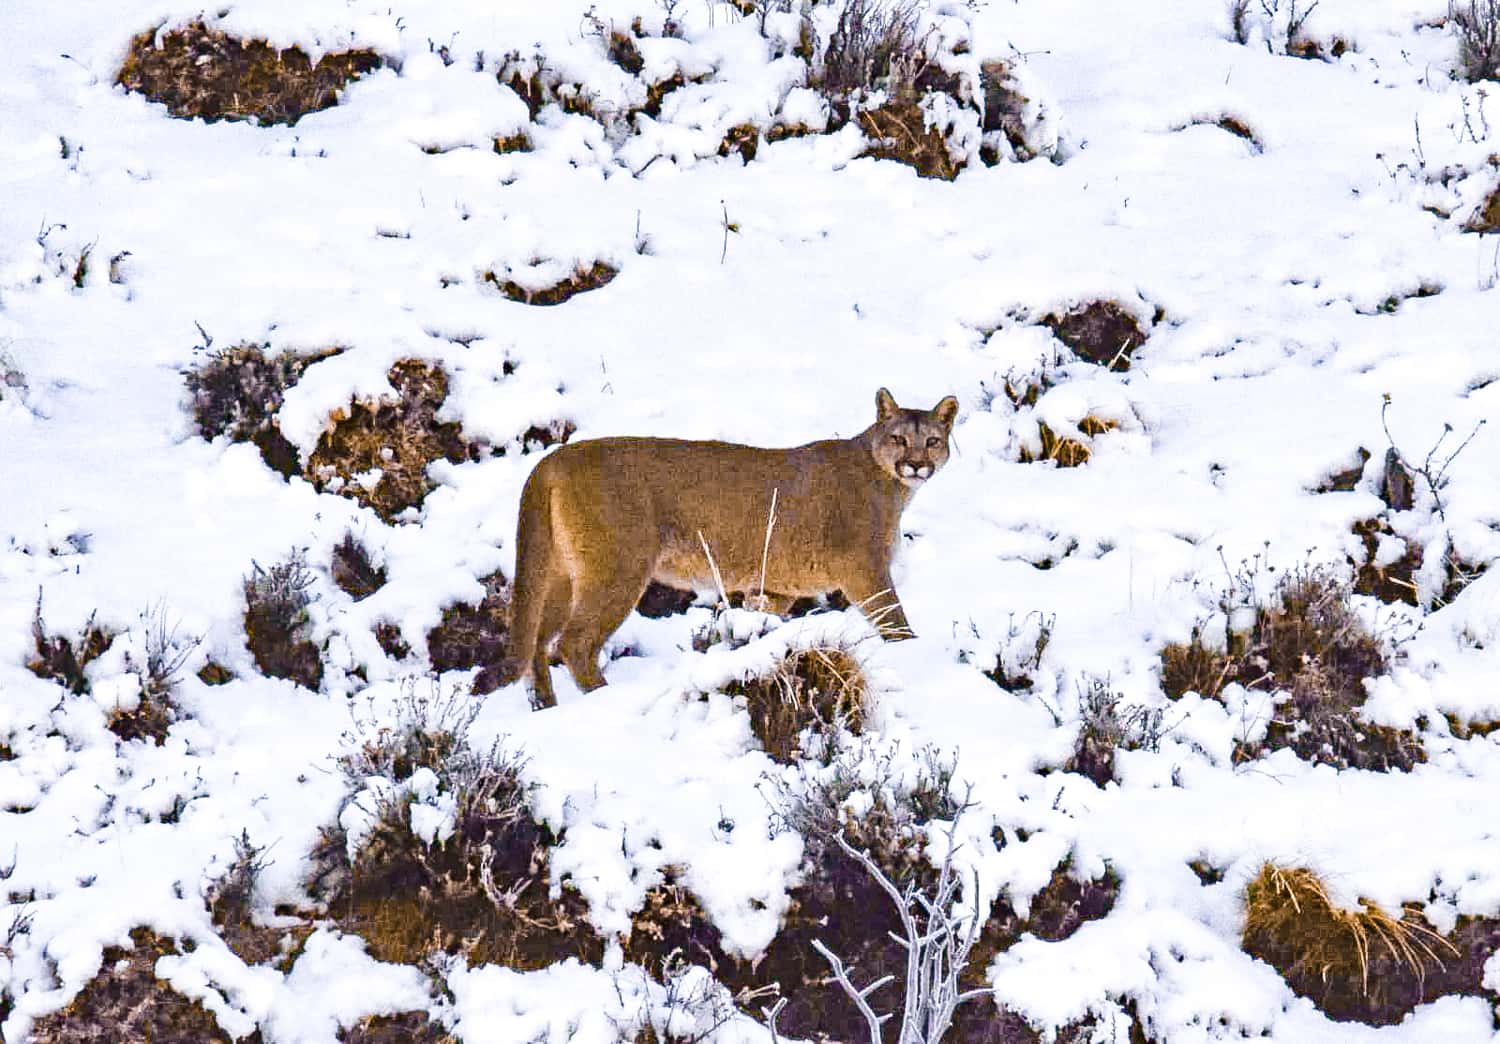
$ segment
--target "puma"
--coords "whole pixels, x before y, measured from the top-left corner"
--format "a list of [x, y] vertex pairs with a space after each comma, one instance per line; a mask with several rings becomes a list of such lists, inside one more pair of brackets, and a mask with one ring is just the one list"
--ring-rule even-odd
[[[520, 504], [509, 657], [512, 670], [533, 682], [533, 708], [556, 705], [548, 669], [553, 646], [585, 692], [606, 684], [598, 662], [605, 642], [636, 605], [650, 581], [701, 592], [716, 587], [710, 553], [726, 591], [764, 592], [769, 610], [783, 613], [795, 599], [838, 590], [872, 617], [889, 639], [911, 635], [889, 573], [903, 511], [912, 494], [949, 459], [949, 438], [959, 404], [951, 395], [929, 410], [901, 408], [883, 387], [876, 395], [877, 421], [853, 438], [823, 440], [792, 448], [760, 448], [722, 442], [638, 437], [601, 438], [563, 445], [536, 465], [524, 486]], [[774, 523], [766, 543], [774, 493]]]

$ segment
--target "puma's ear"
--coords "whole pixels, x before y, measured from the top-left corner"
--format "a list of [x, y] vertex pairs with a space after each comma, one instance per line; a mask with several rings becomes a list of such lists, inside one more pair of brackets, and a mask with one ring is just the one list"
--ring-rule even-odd
[[947, 428], [951, 429], [958, 410], [958, 402], [956, 398], [950, 395], [938, 403], [931, 412], [934, 417]]
[[894, 414], [898, 409], [897, 403], [887, 389], [882, 387], [878, 391], [876, 396], [877, 416], [877, 421], [884, 421]]

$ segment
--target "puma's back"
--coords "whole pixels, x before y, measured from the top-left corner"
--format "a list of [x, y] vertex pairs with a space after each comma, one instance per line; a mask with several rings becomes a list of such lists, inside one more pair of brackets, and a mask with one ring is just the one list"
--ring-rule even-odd
[[628, 437], [587, 440], [562, 446], [538, 464], [523, 489], [518, 529], [511, 653], [522, 673], [531, 673], [539, 706], [553, 703], [547, 664], [553, 642], [581, 687], [588, 689], [604, 684], [597, 660], [605, 640], [624, 620], [652, 579], [678, 588], [713, 589], [715, 565], [726, 591], [764, 591], [773, 608], [784, 609], [794, 598], [841, 589], [851, 601], [873, 607], [889, 632], [905, 631], [906, 623], [888, 577], [901, 512], [914, 489], [946, 461], [956, 401], [949, 397], [931, 411], [902, 410], [883, 388], [877, 397], [878, 421], [859, 435], [777, 450], [720, 442]]

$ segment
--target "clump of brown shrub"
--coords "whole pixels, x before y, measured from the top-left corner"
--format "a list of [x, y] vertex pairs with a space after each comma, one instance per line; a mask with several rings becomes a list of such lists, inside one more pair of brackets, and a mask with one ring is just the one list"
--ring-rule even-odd
[[1048, 327], [1055, 336], [1082, 358], [1111, 370], [1124, 371], [1129, 369], [1134, 351], [1146, 342], [1149, 332], [1132, 313], [1115, 300], [1100, 300], [1079, 305], [1062, 314], [1052, 313], [1042, 318], [1042, 324]]
[[478, 667], [483, 668], [474, 681], [473, 691], [477, 694], [488, 693], [508, 681], [504, 660], [508, 630], [511, 592], [510, 583], [501, 572], [497, 571], [481, 579], [485, 593], [477, 606], [461, 603], [444, 608], [440, 623], [430, 630], [427, 637], [429, 658], [434, 670], [440, 672]]
[[335, 584], [358, 602], [379, 590], [386, 583], [386, 572], [383, 566], [378, 566], [372, 561], [369, 550], [359, 538], [350, 529], [332, 551], [330, 573]]
[[277, 50], [264, 40], [244, 40], [208, 26], [201, 19], [163, 32], [154, 27], [135, 36], [115, 81], [164, 105], [173, 116], [187, 118], [255, 120], [262, 124], [294, 124], [302, 115], [337, 105], [339, 88], [384, 64], [380, 56], [368, 49], [324, 53], [315, 66], [299, 47]]
[[315, 580], [301, 549], [294, 549], [285, 560], [267, 570], [252, 561], [252, 573], [243, 579], [244, 621], [248, 647], [260, 671], [269, 677], [286, 678], [315, 691], [320, 685], [323, 671], [320, 650], [309, 638], [310, 620], [307, 610], [313, 599], [308, 590]]
[[395, 522], [406, 509], [419, 506], [435, 485], [425, 473], [429, 463], [441, 457], [455, 464], [477, 457], [477, 449], [463, 438], [460, 424], [440, 421], [435, 417], [448, 396], [448, 376], [441, 366], [412, 358], [398, 360], [386, 374], [397, 395], [396, 401], [352, 402], [347, 409], [338, 411], [308, 461], [307, 474], [320, 491], [334, 491], [372, 507], [386, 522]]
[[1038, 461], [1054, 461], [1059, 467], [1076, 467], [1085, 463], [1091, 458], [1093, 446], [1090, 440], [1118, 427], [1117, 422], [1088, 415], [1079, 420], [1077, 427], [1082, 439], [1068, 434], [1060, 435], [1044, 422], [1037, 422], [1041, 443], [1041, 454], [1035, 457], [1023, 447], [1019, 458], [1022, 463]]
[[114, 632], [96, 623], [92, 613], [75, 639], [57, 635], [48, 635], [42, 613], [42, 594], [39, 589], [32, 623], [33, 651], [27, 662], [27, 668], [38, 677], [57, 682], [75, 694], [89, 693], [90, 684], [85, 672], [87, 666], [107, 650], [116, 636]]
[[[146, 1041], [170, 1044], [230, 1044], [232, 1037], [220, 1028], [215, 1017], [200, 1004], [180, 994], [156, 977], [155, 966], [160, 957], [180, 953], [178, 944], [143, 926], [131, 930], [129, 947], [106, 947], [100, 972], [65, 1009], [37, 1020], [32, 1029], [33, 1044], [116, 1044], [123, 1041]], [[260, 1038], [258, 1031], [248, 1038], [240, 1037], [240, 1044], [255, 1044]]]
[[597, 289], [611, 282], [619, 272], [618, 268], [602, 260], [596, 260], [589, 264], [579, 264], [568, 274], [548, 286], [533, 288], [510, 277], [510, 273], [484, 272], [482, 280], [494, 286], [508, 299], [530, 305], [549, 306], [560, 304], [581, 293]]
[[124, 741], [144, 737], [158, 746], [164, 741], [172, 723], [177, 720], [179, 711], [174, 699], [179, 672], [200, 643], [201, 637], [181, 634], [180, 624], [171, 621], [164, 602], [159, 602], [141, 613], [143, 662], [138, 663], [130, 653], [126, 653], [126, 666], [134, 669], [142, 681], [139, 699], [133, 708], [116, 707], [108, 714], [107, 727]]
[[1389, 1026], [1400, 1022], [1417, 1006], [1450, 994], [1486, 995], [1494, 1002], [1496, 995], [1482, 986], [1484, 964], [1500, 942], [1500, 919], [1463, 917], [1447, 936], [1438, 933], [1421, 915], [1416, 904], [1410, 904], [1397, 916], [1362, 898], [1358, 909], [1341, 908], [1332, 900], [1322, 879], [1311, 869], [1266, 862], [1246, 889], [1242, 945], [1246, 952], [1269, 963], [1282, 974], [1293, 991], [1309, 999], [1332, 1018]]
[[458, 1044], [457, 1038], [450, 1034], [426, 1012], [416, 1011], [386, 1016], [367, 1016], [354, 1025], [341, 1031], [338, 1038], [341, 1044]]
[[234, 858], [219, 877], [209, 885], [206, 896], [212, 922], [227, 946], [247, 964], [253, 965], [271, 962], [281, 971], [288, 971], [301, 946], [313, 930], [313, 924], [305, 922], [286, 929], [257, 924], [252, 914], [256, 884], [261, 872], [269, 863], [265, 856], [266, 848], [252, 844], [247, 832], [243, 832], [234, 842]]
[[1448, 23], [1458, 35], [1460, 71], [1469, 82], [1477, 82], [1500, 77], [1500, 0], [1448, 0]]
[[1411, 732], [1361, 721], [1356, 712], [1364, 700], [1363, 680], [1387, 670], [1386, 650], [1350, 605], [1351, 585], [1326, 566], [1303, 566], [1284, 572], [1276, 581], [1269, 604], [1258, 605], [1254, 591], [1256, 565], [1236, 576], [1220, 603], [1230, 631], [1222, 648], [1208, 642], [1200, 623], [1187, 644], [1170, 644], [1162, 651], [1162, 683], [1168, 697], [1176, 698], [1191, 690], [1209, 698], [1218, 698], [1227, 684], [1235, 682], [1251, 690], [1283, 694], [1263, 741], [1237, 745], [1236, 759], [1251, 759], [1266, 751], [1289, 747], [1300, 757], [1339, 768], [1405, 771], [1427, 759], [1419, 738]]
[[[479, 705], [460, 693], [420, 695], [413, 687], [403, 696], [393, 725], [365, 724], [351, 737], [338, 765], [348, 783], [349, 800], [369, 822], [352, 854], [344, 826], [329, 826], [314, 856], [314, 889], [326, 898], [330, 912], [342, 929], [363, 936], [374, 956], [383, 961], [411, 963], [440, 952], [462, 954], [472, 963], [497, 963], [519, 969], [536, 969], [570, 957], [595, 962], [602, 957], [602, 943], [586, 922], [586, 902], [569, 887], [556, 899], [549, 896], [548, 851], [555, 838], [529, 814], [529, 789], [522, 779], [524, 757], [497, 747], [482, 749], [471, 746], [467, 733]], [[420, 837], [414, 810], [432, 797], [451, 798], [450, 818]], [[385, 787], [371, 790], [370, 777], [385, 779]]]
[[867, 678], [854, 647], [832, 643], [790, 650], [764, 674], [753, 674], [724, 687], [726, 694], [745, 698], [753, 732], [770, 758], [785, 764], [795, 762], [804, 752], [804, 735], [810, 731], [819, 750], [828, 751], [840, 730], [859, 736], [863, 731], [869, 697]]
[[269, 345], [245, 342], [216, 352], [186, 374], [186, 385], [192, 397], [192, 410], [199, 433], [208, 440], [224, 433], [234, 442], [251, 442], [259, 449], [264, 460], [274, 470], [288, 478], [302, 473], [298, 450], [282, 436], [276, 418], [286, 393], [312, 364], [339, 353], [338, 347], [301, 355], [288, 351], [268, 355]]

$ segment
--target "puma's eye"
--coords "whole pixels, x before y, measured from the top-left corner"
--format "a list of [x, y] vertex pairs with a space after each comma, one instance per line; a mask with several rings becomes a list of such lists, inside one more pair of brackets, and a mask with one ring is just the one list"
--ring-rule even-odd
[[926, 444], [927, 448], [931, 449], [939, 447], [942, 441], [940, 438], [931, 436], [926, 439]]

